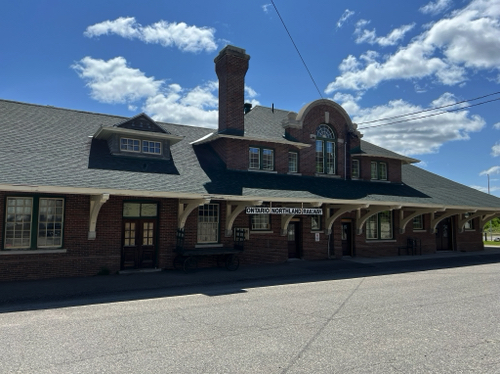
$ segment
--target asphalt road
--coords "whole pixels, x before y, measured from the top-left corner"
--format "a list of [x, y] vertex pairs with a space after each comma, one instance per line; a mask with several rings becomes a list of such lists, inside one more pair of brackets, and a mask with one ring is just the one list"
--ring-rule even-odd
[[137, 291], [131, 291], [129, 299], [121, 292], [115, 300], [109, 295], [100, 300], [90, 298], [58, 306], [49, 302], [35, 302], [28, 308], [24, 303], [22, 310], [0, 313], [0, 373], [303, 373], [500, 373], [500, 264], [496, 263], [440, 268], [424, 267], [415, 262], [391, 265], [381, 265], [370, 272], [366, 269], [356, 270], [352, 275], [329, 279], [320, 272], [293, 279], [255, 280], [226, 284], [186, 287], [167, 295], [156, 290], [144, 291], [140, 298]]

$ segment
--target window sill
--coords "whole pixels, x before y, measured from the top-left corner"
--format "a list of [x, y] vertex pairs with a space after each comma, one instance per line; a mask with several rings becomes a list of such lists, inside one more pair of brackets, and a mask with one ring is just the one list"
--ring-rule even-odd
[[394, 239], [386, 239], [382, 240], [376, 239], [366, 239], [365, 243], [395, 243], [398, 241]]
[[302, 174], [298, 172], [288, 172], [285, 174], [290, 175], [294, 175], [301, 176]]
[[4, 250], [0, 251], [0, 255], [21, 255], [40, 254], [52, 254], [67, 253], [67, 249], [48, 249], [30, 250], [26, 250], [15, 249], [11, 250]]
[[327, 174], [319, 173], [315, 173], [316, 178], [317, 177], [334, 178], [341, 178], [341, 176], [337, 174]]
[[424, 233], [428, 231], [424, 229], [423, 229], [413, 229], [413, 232], [420, 233]]
[[277, 174], [277, 171], [271, 170], [254, 169], [248, 169], [248, 171], [253, 172], [268, 173], [273, 174]]
[[223, 244], [220, 244], [215, 243], [211, 244], [199, 244], [195, 245], [195, 248], [218, 248], [223, 247]]
[[390, 181], [388, 180], [372, 179], [370, 179], [371, 182], [386, 183], [390, 183]]
[[312, 235], [313, 234], [317, 233], [322, 234], [324, 234], [324, 230], [311, 230]]
[[270, 234], [275, 233], [271, 230], [257, 230], [253, 231], [250, 231], [251, 234]]

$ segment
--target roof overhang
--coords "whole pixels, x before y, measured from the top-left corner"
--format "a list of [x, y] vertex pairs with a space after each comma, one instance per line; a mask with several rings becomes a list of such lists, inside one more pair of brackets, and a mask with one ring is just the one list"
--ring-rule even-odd
[[367, 157], [380, 159], [381, 158], [392, 159], [399, 160], [406, 164], [409, 164], [418, 163], [422, 160], [415, 159], [410, 157], [403, 156], [397, 157], [399, 156], [382, 155], [378, 154], [358, 153], [353, 153], [352, 152], [351, 157]]
[[427, 204], [405, 203], [390, 200], [384, 201], [357, 200], [335, 199], [324, 199], [317, 197], [304, 198], [290, 197], [281, 197], [261, 195], [244, 196], [236, 195], [224, 195], [204, 193], [194, 193], [169, 191], [137, 190], [106, 188], [97, 188], [81, 187], [17, 184], [0, 184], [0, 191], [24, 193], [38, 193], [88, 195], [98, 195], [105, 194], [121, 196], [129, 196], [155, 198], [202, 199], [206, 199], [224, 201], [232, 201], [249, 202], [258, 200], [260, 201], [282, 203], [303, 203], [312, 204], [316, 206], [327, 205], [349, 205], [356, 204], [372, 206], [377, 206], [398, 207], [397, 209], [409, 210], [420, 209], [430, 209], [438, 211], [454, 210], [466, 212], [479, 211], [485, 213], [494, 213], [500, 215], [500, 207], [457, 206], [448, 206], [440, 204]]
[[300, 149], [309, 147], [312, 145], [304, 143], [295, 142], [285, 139], [275, 139], [255, 137], [245, 135], [245, 136], [232, 135], [228, 134], [220, 134], [215, 132], [207, 135], [201, 138], [190, 143], [192, 145], [198, 145], [211, 142], [221, 138], [235, 139], [242, 140], [259, 142], [263, 142], [279, 144], [284, 144], [296, 147]]
[[165, 133], [146, 131], [137, 130], [115, 127], [104, 126], [100, 126], [98, 130], [93, 136], [93, 138], [98, 139], [103, 139], [108, 140], [112, 136], [116, 134], [123, 136], [137, 137], [142, 138], [146, 137], [149, 138], [161, 140], [165, 140], [169, 141], [171, 145], [179, 142], [184, 139], [184, 137]]

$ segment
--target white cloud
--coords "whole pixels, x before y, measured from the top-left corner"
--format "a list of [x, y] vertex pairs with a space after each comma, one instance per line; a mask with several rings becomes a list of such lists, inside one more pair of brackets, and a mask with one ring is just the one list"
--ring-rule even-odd
[[268, 14], [269, 12], [269, 8], [273, 7], [272, 6], [272, 4], [264, 4], [266, 5], [262, 5], [262, 10], [263, 8], [264, 13]]
[[[480, 131], [485, 125], [485, 121], [480, 116], [472, 115], [466, 110], [438, 115], [433, 117], [421, 118], [417, 120], [388, 125], [380, 125], [384, 123], [399, 122], [409, 117], [394, 118], [400, 116], [448, 104], [456, 101], [452, 94], [446, 93], [432, 102], [427, 108], [412, 104], [402, 100], [394, 100], [384, 105], [367, 108], [361, 108], [358, 103], [360, 97], [354, 97], [350, 95], [340, 94], [335, 95], [334, 99], [340, 103], [350, 114], [354, 122], [358, 124], [358, 128], [364, 135], [365, 140], [403, 154], [410, 155], [418, 155], [436, 153], [444, 142], [456, 140], [468, 140], [470, 132]], [[368, 122], [384, 118], [392, 118], [382, 122]], [[427, 113], [421, 113], [412, 117], [423, 117]]]
[[175, 46], [182, 51], [192, 52], [213, 51], [217, 49], [217, 45], [214, 39], [215, 29], [207, 27], [190, 26], [183, 22], [177, 23], [169, 23], [162, 20], [149, 26], [143, 26], [136, 22], [135, 17], [120, 17], [113, 21], [107, 20], [88, 27], [83, 34], [88, 37], [97, 37], [103, 35], [115, 34], [122, 37], [130, 39], [138, 39], [144, 42], [158, 44], [167, 47]]
[[500, 174], [500, 166], [494, 166], [486, 170], [482, 171], [481, 171], [479, 175], [481, 176], [485, 175], [489, 175]]
[[451, 6], [452, 2], [451, 0], [437, 0], [434, 2], [430, 2], [424, 6], [419, 9], [420, 13], [435, 15], [440, 13], [446, 10]]
[[347, 20], [348, 19], [355, 14], [355, 12], [348, 9], [346, 9], [340, 18], [337, 22], [337, 29], [342, 27], [343, 25]]
[[415, 23], [404, 25], [391, 31], [390, 33], [385, 36], [381, 37], [377, 37], [375, 29], [371, 30], [367, 30], [365, 27], [371, 22], [366, 20], [362, 19], [356, 23], [356, 27], [354, 33], [357, 37], [355, 41], [356, 43], [361, 44], [362, 43], [377, 44], [384, 47], [387, 46], [392, 46], [398, 44], [400, 40], [404, 39], [405, 34], [414, 28]]
[[[205, 84], [187, 90], [177, 83], [165, 84], [164, 80], [157, 80], [153, 77], [148, 77], [140, 70], [129, 67], [124, 57], [117, 57], [107, 61], [86, 57], [76, 63], [72, 67], [86, 83], [90, 90], [91, 97], [99, 102], [110, 103], [123, 103], [133, 112], [140, 108], [154, 119], [160, 121], [205, 127], [216, 128], [218, 124], [218, 82], [210, 81]], [[258, 94], [255, 90], [246, 85], [245, 90], [247, 99], [254, 105], [259, 105], [258, 101], [254, 99]]]
[[106, 103], [121, 103], [132, 102], [147, 97], [155, 95], [158, 91], [163, 83], [162, 81], [156, 80], [152, 77], [147, 77], [139, 70], [128, 67], [126, 60], [122, 57], [117, 57], [106, 61], [92, 58], [88, 56], [75, 63], [72, 67], [87, 84], [91, 91], [90, 95], [94, 99]]
[[499, 145], [498, 143], [493, 146], [492, 145], [492, 150], [491, 155], [494, 157], [500, 156], [500, 143]]
[[[460, 84], [467, 80], [467, 74], [471, 69], [475, 72], [482, 69], [488, 72], [492, 69], [500, 69], [500, 0], [473, 0], [468, 6], [451, 14], [448, 18], [444, 18], [432, 24], [421, 34], [415, 38], [407, 45], [399, 49], [393, 55], [380, 56], [369, 61], [351, 56], [347, 57], [340, 65], [341, 75], [328, 85], [325, 92], [331, 93], [337, 90], [365, 90], [376, 86], [383, 81], [399, 79], [420, 79], [434, 76], [440, 83], [448, 85]], [[363, 20], [359, 25], [358, 36], [366, 41], [376, 43], [377, 37], [362, 29], [368, 22]], [[353, 68], [345, 70], [346, 65]]]
[[496, 123], [492, 126], [496, 129], [500, 129], [500, 122]]

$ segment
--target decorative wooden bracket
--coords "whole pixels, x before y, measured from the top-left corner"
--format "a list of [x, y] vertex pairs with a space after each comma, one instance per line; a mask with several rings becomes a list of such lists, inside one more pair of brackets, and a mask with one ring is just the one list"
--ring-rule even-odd
[[485, 224], [492, 219], [498, 216], [500, 216], [500, 212], [489, 212], [487, 213], [482, 213], [480, 221], [480, 225], [481, 229]]
[[401, 206], [374, 206], [369, 208], [367, 212], [362, 216], [360, 211], [359, 209], [357, 213], [356, 224], [356, 233], [360, 236], [363, 232], [362, 228], [367, 219], [373, 215], [380, 212], [385, 211], [390, 211], [394, 210], [401, 209]]
[[196, 199], [192, 200], [179, 200], [178, 219], [178, 228], [180, 229], [184, 228], [187, 218], [192, 211], [199, 206], [207, 204], [210, 202], [210, 199]]
[[435, 209], [415, 209], [409, 216], [405, 217], [404, 216], [405, 211], [401, 210], [399, 214], [399, 232], [400, 234], [404, 234], [406, 226], [409, 222], [413, 220], [413, 218], [417, 217], [417, 216], [429, 213], [434, 213], [440, 211], [445, 211], [445, 210], [444, 206], [443, 208]]
[[477, 213], [477, 210], [473, 210], [475, 211], [468, 211], [469, 215], [466, 219], [465, 214], [465, 213], [461, 215], [461, 218], [459, 218], [458, 223], [458, 229], [460, 233], [464, 232], [464, 227], [467, 222], [481, 216], [481, 213]]
[[99, 212], [103, 204], [109, 200], [110, 194], [103, 194], [99, 195], [90, 195], [90, 216], [89, 225], [88, 240], [96, 240], [96, 225]]
[[[361, 205], [356, 205], [333, 206], [327, 206], [326, 209], [325, 232], [329, 236], [332, 232], [332, 227], [335, 220], [344, 214], [356, 210], [369, 208], [369, 204], [365, 204]], [[331, 208], [335, 209], [336, 208], [338, 209], [334, 214], [330, 215], [330, 210]]]
[[[246, 206], [257, 206], [262, 205], [263, 201], [255, 201], [233, 202], [228, 201], [226, 207], [226, 219], [225, 236], [230, 238], [233, 234], [233, 230], [232, 230], [234, 222], [236, 218], [239, 214], [245, 210]], [[235, 204], [234, 210], [233, 208], [233, 204]]]
[[451, 210], [446, 210], [444, 214], [436, 218], [434, 213], [431, 214], [431, 218], [430, 231], [432, 234], [436, 234], [436, 229], [439, 222], [451, 216], [463, 213], [467, 213], [469, 211], [462, 210], [458, 210], [455, 209]]

